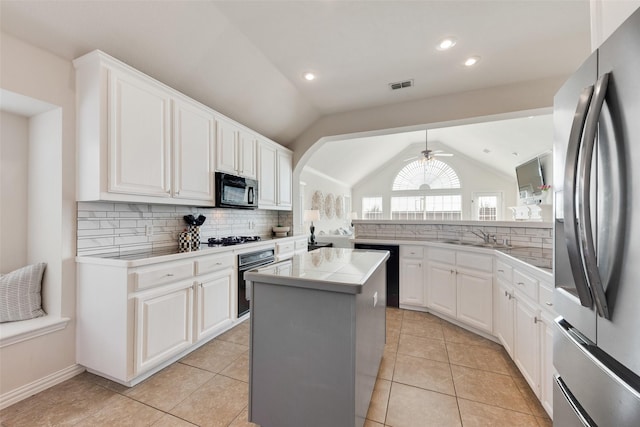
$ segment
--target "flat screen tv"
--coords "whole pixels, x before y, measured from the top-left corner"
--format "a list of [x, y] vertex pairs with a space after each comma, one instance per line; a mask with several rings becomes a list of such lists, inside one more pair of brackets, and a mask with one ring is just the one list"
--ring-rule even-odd
[[541, 189], [540, 187], [544, 185], [542, 170], [540, 162], [538, 157], [533, 159], [516, 167], [516, 173], [520, 197], [527, 197], [532, 195], [541, 194]]

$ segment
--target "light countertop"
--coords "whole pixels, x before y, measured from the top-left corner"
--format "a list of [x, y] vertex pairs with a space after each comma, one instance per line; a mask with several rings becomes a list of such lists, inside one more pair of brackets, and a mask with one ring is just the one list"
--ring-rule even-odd
[[279, 263], [246, 272], [244, 277], [249, 281], [266, 283], [353, 294], [362, 293], [362, 287], [373, 274], [389, 257], [389, 253], [343, 248], [321, 248], [311, 252], [295, 255], [290, 262]]

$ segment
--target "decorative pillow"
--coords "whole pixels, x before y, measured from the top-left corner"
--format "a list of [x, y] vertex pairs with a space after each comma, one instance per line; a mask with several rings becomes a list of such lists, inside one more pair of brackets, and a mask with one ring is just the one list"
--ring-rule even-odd
[[39, 263], [21, 268], [5, 275], [0, 275], [0, 323], [12, 321], [26, 320], [46, 315], [41, 306], [41, 284], [44, 271], [46, 267], [46, 263]]

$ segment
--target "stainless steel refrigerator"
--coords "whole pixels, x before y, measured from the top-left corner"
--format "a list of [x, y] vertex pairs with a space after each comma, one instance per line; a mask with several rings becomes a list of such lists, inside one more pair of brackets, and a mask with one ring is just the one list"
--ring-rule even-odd
[[559, 315], [554, 333], [554, 364], [558, 373], [554, 385], [554, 425], [562, 427], [581, 426], [640, 426], [640, 8], [594, 53], [562, 87], [554, 98], [554, 143], [555, 247], [554, 252], [555, 306]]

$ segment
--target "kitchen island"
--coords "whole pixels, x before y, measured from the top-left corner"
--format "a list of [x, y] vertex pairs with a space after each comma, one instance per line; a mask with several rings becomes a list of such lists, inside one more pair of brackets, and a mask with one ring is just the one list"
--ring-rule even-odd
[[250, 282], [251, 318], [249, 420], [266, 427], [315, 426], [362, 427], [369, 406], [385, 343], [385, 318], [386, 263], [388, 252], [358, 250], [339, 248], [322, 248], [311, 252], [295, 256], [292, 261], [272, 265], [245, 273], [245, 279]]

